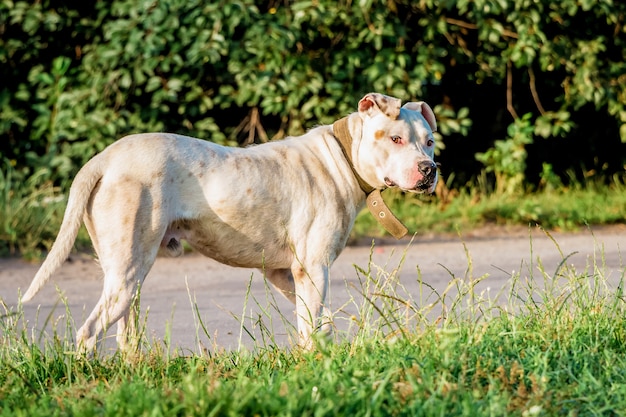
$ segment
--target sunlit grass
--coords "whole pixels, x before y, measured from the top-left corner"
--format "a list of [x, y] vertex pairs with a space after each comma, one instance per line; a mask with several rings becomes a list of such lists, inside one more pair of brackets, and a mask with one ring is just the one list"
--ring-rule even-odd
[[[625, 224], [626, 188], [623, 178], [616, 177], [609, 185], [593, 181], [584, 185], [578, 184], [561, 188], [514, 194], [500, 194], [487, 192], [484, 187], [465, 187], [459, 190], [448, 190], [433, 196], [415, 196], [389, 190], [382, 194], [396, 216], [413, 232], [420, 234], [429, 233], [445, 233], [461, 231], [465, 232], [485, 226], [519, 226], [538, 225], [547, 230], [574, 230], [593, 225]], [[355, 227], [354, 238], [361, 236], [381, 236], [385, 231], [365, 209], [358, 217]]]
[[[275, 326], [269, 313], [275, 308], [274, 292], [246, 293], [246, 304], [258, 304], [262, 311], [257, 315], [233, 312], [234, 319], [253, 340], [254, 347], [230, 351], [207, 350], [199, 346], [195, 351], [172, 350], [167, 341], [147, 340], [144, 331], [140, 350], [132, 355], [108, 354], [85, 360], [73, 352], [72, 338], [74, 325], [67, 311], [64, 332], [44, 336], [30, 332], [21, 320], [21, 307], [6, 307], [0, 326], [0, 414], [46, 415], [374, 415], [430, 416], [435, 415], [621, 415], [626, 408], [626, 301], [624, 297], [625, 266], [607, 272], [599, 241], [596, 253], [584, 270], [577, 270], [566, 262], [570, 254], [562, 253], [562, 263], [553, 271], [545, 271], [539, 258], [529, 271], [513, 273], [507, 285], [495, 293], [476, 289], [484, 276], [473, 276], [469, 251], [464, 276], [450, 276], [450, 285], [438, 292], [417, 271], [414, 278], [419, 284], [419, 292], [409, 294], [397, 271], [417, 266], [405, 264], [405, 256], [392, 265], [377, 265], [373, 261], [354, 267], [358, 279], [345, 287], [351, 296], [346, 305], [335, 307], [335, 321], [350, 323], [337, 332], [333, 343], [321, 340], [314, 352], [306, 352], [294, 347], [278, 347], [271, 335]], [[210, 332], [198, 317], [198, 335]], [[194, 299], [190, 297], [190, 309], [198, 310]]]

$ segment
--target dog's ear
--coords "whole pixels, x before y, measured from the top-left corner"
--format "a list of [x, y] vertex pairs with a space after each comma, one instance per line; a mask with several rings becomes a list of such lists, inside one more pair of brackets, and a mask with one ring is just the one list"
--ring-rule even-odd
[[367, 114], [368, 116], [372, 116], [375, 112], [380, 111], [382, 112], [390, 118], [394, 120], [398, 118], [400, 111], [401, 100], [396, 98], [377, 93], [369, 93], [362, 98], [359, 102], [358, 107], [359, 112]]
[[433, 111], [430, 106], [426, 103], [422, 101], [418, 102], [408, 102], [402, 107], [409, 110], [420, 112], [423, 116], [431, 128], [432, 131], [435, 132], [437, 131], [437, 125], [435, 116]]

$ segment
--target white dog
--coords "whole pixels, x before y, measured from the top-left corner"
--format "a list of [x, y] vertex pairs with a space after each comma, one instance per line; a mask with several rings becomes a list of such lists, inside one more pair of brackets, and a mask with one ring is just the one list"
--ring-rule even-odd
[[390, 186], [411, 192], [433, 192], [439, 176], [433, 159], [436, 122], [431, 108], [425, 102], [410, 102], [401, 107], [398, 99], [371, 92], [358, 102], [358, 111], [331, 125], [317, 127], [302, 136], [245, 148], [224, 147], [206, 141], [173, 134], [155, 133], [131, 135], [118, 141], [93, 158], [80, 170], [71, 186], [67, 208], [57, 239], [22, 300], [29, 301], [68, 257], [82, 221], [86, 225], [104, 273], [103, 292], [97, 304], [77, 334], [77, 345], [85, 351], [93, 350], [111, 324], [118, 322], [117, 341], [121, 349], [126, 348], [134, 320], [131, 305], [161, 248], [171, 255], [181, 255], [183, 238], [197, 251], [222, 263], [234, 266], [261, 268], [269, 281], [285, 296], [295, 304], [300, 345], [310, 346], [312, 332], [330, 330], [325, 301], [329, 280], [329, 269], [344, 247], [356, 217], [368, 195]]

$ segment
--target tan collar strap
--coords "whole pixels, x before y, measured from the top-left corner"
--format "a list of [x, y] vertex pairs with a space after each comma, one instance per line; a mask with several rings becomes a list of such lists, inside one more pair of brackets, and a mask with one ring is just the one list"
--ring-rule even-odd
[[336, 139], [339, 144], [350, 167], [362, 190], [366, 195], [366, 203], [370, 212], [381, 225], [393, 236], [398, 239], [404, 237], [409, 231], [396, 216], [391, 211], [382, 198], [381, 190], [373, 187], [364, 180], [355, 170], [351, 154], [352, 144], [352, 138], [348, 129], [348, 117], [344, 117], [333, 124], [333, 131]]
[[358, 182], [361, 189], [368, 195], [376, 189], [366, 182], [356, 171], [353, 163], [351, 151], [352, 147], [352, 139], [348, 127], [348, 117], [341, 118], [333, 124], [333, 131], [336, 139], [340, 145], [346, 159], [349, 163], [350, 167]]

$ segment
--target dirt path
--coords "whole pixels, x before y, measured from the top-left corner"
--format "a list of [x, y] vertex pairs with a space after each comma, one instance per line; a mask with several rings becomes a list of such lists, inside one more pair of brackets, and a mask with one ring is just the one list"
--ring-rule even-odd
[[[543, 283], [543, 270], [551, 279], [564, 258], [580, 272], [595, 262], [614, 286], [626, 271], [626, 227], [619, 226], [575, 233], [553, 233], [555, 242], [539, 230], [517, 229], [509, 233], [487, 231], [461, 237], [417, 238], [413, 243], [378, 240], [373, 248], [368, 245], [357, 245], [346, 248], [331, 270], [331, 310], [337, 311], [335, 322], [339, 329], [346, 329], [350, 322], [350, 317], [364, 301], [359, 280], [364, 277], [354, 268], [371, 269], [373, 276], [383, 279], [396, 269], [406, 292], [401, 289], [399, 295], [410, 297], [420, 306], [436, 301], [429, 286], [441, 293], [453, 277], [486, 277], [477, 288], [477, 292], [488, 291], [494, 295], [507, 286], [514, 271], [520, 273], [521, 280], [530, 277]], [[267, 288], [259, 271], [226, 267], [206, 258], [193, 254], [178, 258], [158, 258], [142, 289], [141, 304], [148, 338], [157, 342], [169, 338], [172, 348], [178, 347], [186, 351], [196, 352], [200, 349], [236, 349], [241, 341], [244, 346], [263, 345], [272, 334], [280, 345], [288, 344], [294, 316], [291, 304]], [[59, 270], [52, 280], [24, 309], [28, 329], [39, 335], [43, 328], [48, 336], [54, 324], [62, 336], [65, 331], [66, 306], [59, 299], [58, 291], [65, 297], [74, 323], [73, 331], [80, 326], [101, 292], [100, 268], [87, 255], [76, 255]], [[15, 311], [19, 289], [24, 292], [37, 270], [37, 265], [14, 259], [0, 259], [0, 297], [10, 310]], [[108, 348], [114, 346], [113, 332], [109, 332]], [[237, 319], [243, 312], [245, 316], [243, 329]], [[427, 286], [419, 284], [420, 278]]]

